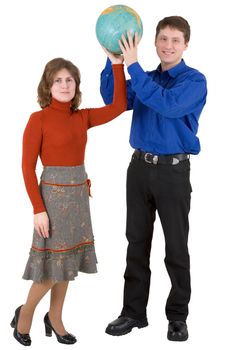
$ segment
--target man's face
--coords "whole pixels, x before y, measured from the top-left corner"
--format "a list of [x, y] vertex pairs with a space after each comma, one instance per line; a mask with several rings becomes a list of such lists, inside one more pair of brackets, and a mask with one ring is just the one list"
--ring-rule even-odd
[[173, 67], [179, 63], [181, 61], [184, 50], [186, 50], [188, 43], [185, 43], [184, 35], [183, 32], [182, 32], [177, 29], [168, 26], [163, 29], [161, 29], [156, 39], [155, 44], [157, 53], [161, 61], [162, 68], [163, 70], [167, 70]]

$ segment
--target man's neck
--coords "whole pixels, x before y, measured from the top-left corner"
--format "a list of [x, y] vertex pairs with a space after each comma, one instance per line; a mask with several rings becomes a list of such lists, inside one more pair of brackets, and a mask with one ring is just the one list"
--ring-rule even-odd
[[169, 64], [164, 62], [161, 62], [161, 68], [162, 72], [169, 70], [174, 67], [176, 66], [181, 62], [182, 58], [178, 61], [178, 62], [170, 64], [169, 62]]

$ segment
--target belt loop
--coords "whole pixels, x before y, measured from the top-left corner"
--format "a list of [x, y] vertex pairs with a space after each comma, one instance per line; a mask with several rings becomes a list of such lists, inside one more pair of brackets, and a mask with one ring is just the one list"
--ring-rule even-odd
[[89, 179], [87, 179], [88, 192], [90, 197], [92, 198], [91, 191], [91, 180]]
[[155, 166], [158, 162], [158, 157], [159, 156], [155, 155], [153, 157], [153, 163]]
[[140, 159], [142, 154], [142, 152], [138, 149], [136, 149], [133, 154], [134, 155], [135, 155], [137, 159]]

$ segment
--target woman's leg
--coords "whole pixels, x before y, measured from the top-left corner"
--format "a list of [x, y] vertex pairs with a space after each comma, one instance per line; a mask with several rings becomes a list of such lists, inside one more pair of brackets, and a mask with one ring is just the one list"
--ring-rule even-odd
[[44, 281], [46, 282], [38, 283], [34, 282], [31, 287], [25, 304], [21, 307], [20, 315], [17, 327], [18, 332], [25, 334], [29, 333], [31, 327], [32, 321], [33, 316], [35, 309], [39, 302], [50, 289], [54, 286], [55, 282], [49, 281]]
[[55, 284], [52, 288], [51, 290], [51, 294], [49, 314], [49, 318], [53, 328], [60, 335], [65, 335], [67, 332], [64, 327], [62, 320], [62, 311], [66, 294], [68, 286], [69, 281], [63, 281], [65, 282], [60, 282]]

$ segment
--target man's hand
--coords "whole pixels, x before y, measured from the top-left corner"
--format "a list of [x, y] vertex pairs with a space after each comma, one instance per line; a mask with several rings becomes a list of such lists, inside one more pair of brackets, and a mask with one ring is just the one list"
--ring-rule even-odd
[[34, 225], [35, 229], [39, 235], [41, 237], [48, 238], [49, 236], [49, 220], [48, 216], [46, 212], [40, 212], [42, 213], [35, 214], [34, 217]]
[[139, 41], [138, 33], [136, 32], [133, 40], [131, 33], [128, 30], [127, 34], [128, 38], [128, 42], [126, 39], [123, 33], [122, 36], [122, 41], [119, 40], [119, 45], [124, 57], [125, 62], [128, 68], [131, 64], [132, 64], [138, 61], [137, 56], [137, 48]]

